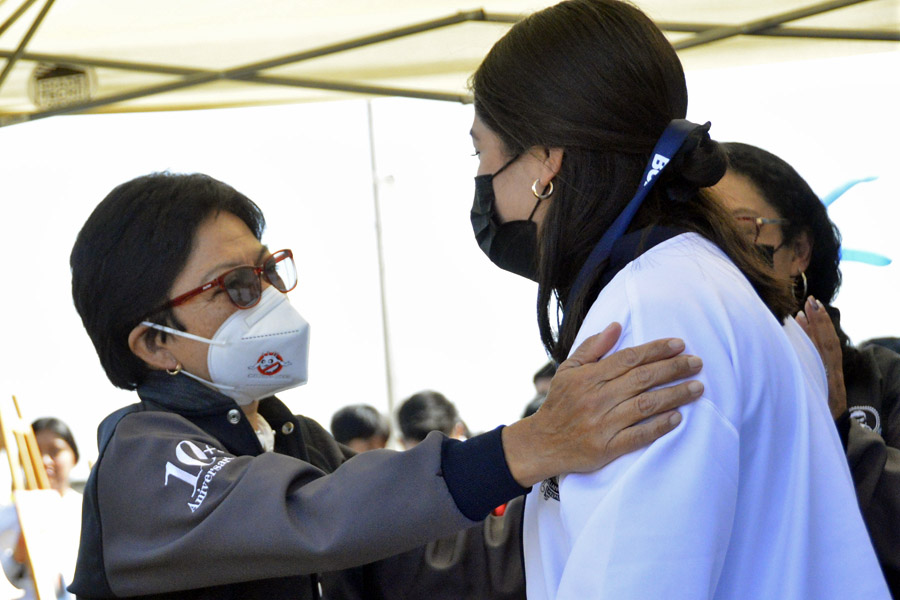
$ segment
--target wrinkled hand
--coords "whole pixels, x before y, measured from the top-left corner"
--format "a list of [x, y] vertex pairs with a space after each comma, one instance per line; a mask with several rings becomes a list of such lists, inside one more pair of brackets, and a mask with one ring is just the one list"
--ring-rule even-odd
[[832, 416], [835, 420], [847, 410], [846, 391], [842, 366], [842, 351], [840, 342], [833, 324], [823, 304], [810, 295], [804, 306], [805, 310], [798, 313], [796, 319], [798, 323], [812, 341], [819, 353], [826, 370], [828, 389], [828, 404]]
[[704, 389], [700, 382], [692, 381], [652, 391], [654, 387], [695, 375], [702, 368], [702, 361], [697, 357], [681, 355], [685, 344], [679, 339], [665, 339], [622, 350], [601, 359], [614, 345], [621, 333], [621, 326], [615, 322], [604, 331], [586, 340], [558, 369], [545, 402], [537, 413], [503, 429], [502, 439], [510, 471], [520, 485], [528, 487], [544, 479], [563, 473], [593, 471], [630, 452], [649, 444], [676, 427], [682, 418], [675, 409], [699, 397]]

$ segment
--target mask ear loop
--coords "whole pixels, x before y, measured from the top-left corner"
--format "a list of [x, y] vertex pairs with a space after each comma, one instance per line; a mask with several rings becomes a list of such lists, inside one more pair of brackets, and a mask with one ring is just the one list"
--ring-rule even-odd
[[521, 156], [521, 154], [516, 154], [505, 163], [502, 167], [492, 174], [491, 173], [491, 178], [495, 177], [501, 173]]
[[162, 331], [174, 335], [212, 345], [224, 346], [228, 344], [224, 343], [226, 342], [216, 341], [192, 334], [155, 323], [147, 321], [142, 321], [141, 324], [147, 327]]
[[540, 179], [536, 179], [530, 189], [537, 200], [527, 220], [528, 221], [532, 221], [534, 215], [542, 200], [549, 198], [554, 193], [554, 187], [552, 179], [548, 184], [548, 190], [543, 193], [537, 192], [537, 187], [540, 183]]

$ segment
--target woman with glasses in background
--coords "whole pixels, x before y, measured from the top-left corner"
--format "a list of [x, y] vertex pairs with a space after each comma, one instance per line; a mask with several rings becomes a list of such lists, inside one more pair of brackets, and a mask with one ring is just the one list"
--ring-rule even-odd
[[[572, 361], [562, 364], [546, 404], [553, 409], [461, 443], [433, 434], [410, 452], [373, 451], [354, 457], [314, 421], [291, 413], [273, 394], [306, 382], [309, 326], [285, 295], [298, 284], [291, 250], [271, 251], [260, 242], [265, 223], [261, 210], [243, 194], [209, 176], [161, 174], [143, 176], [118, 186], [96, 207], [79, 234], [70, 257], [74, 303], [112, 384], [137, 392], [140, 402], [111, 414], [99, 427], [99, 456], [85, 489], [81, 545], [72, 591], [82, 598], [122, 597], [248, 599], [317, 598], [345, 575], [365, 582], [365, 574], [338, 572], [410, 549], [475, 524], [497, 506], [527, 491], [527, 487], [556, 473], [596, 468], [674, 428], [673, 409], [696, 397], [686, 383], [647, 393], [648, 389], [697, 373], [679, 340], [665, 339], [596, 361], [615, 343], [615, 332], [590, 339]], [[354, 369], [351, 344], [347, 368]]]
[[852, 345], [840, 325], [840, 312], [830, 305], [841, 283], [840, 262], [840, 234], [829, 218], [825, 207], [804, 179], [782, 159], [762, 149], [744, 143], [724, 143], [729, 162], [727, 173], [714, 189], [737, 220], [742, 233], [762, 251], [778, 276], [794, 291], [797, 320], [816, 344], [826, 368], [829, 390], [828, 403], [846, 453], [857, 494], [857, 498], [882, 567], [894, 597], [900, 597], [900, 356], [876, 345], [861, 349]]

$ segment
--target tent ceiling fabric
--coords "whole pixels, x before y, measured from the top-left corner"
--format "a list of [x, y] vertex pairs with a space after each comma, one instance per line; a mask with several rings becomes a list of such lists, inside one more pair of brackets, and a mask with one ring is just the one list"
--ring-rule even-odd
[[[462, 8], [457, 0], [255, 0], [116, 0], [0, 0], [0, 126], [70, 112], [112, 112], [188, 109], [310, 101], [347, 97], [348, 92], [467, 101], [467, 79], [492, 44], [519, 18], [548, 4], [526, 0], [486, 0], [480, 5]], [[636, 0], [637, 4], [667, 32], [688, 70], [820, 58], [868, 52], [896, 51], [900, 46], [900, 0]], [[71, 67], [77, 72], [70, 78], [45, 76], [49, 64]]]

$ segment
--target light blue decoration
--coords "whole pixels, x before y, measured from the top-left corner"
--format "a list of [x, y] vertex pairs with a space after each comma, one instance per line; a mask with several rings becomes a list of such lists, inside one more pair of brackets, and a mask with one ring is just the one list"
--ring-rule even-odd
[[849, 181], [839, 186], [827, 195], [821, 199], [822, 203], [827, 207], [829, 206], [851, 188], [860, 183], [873, 181], [878, 178], [875, 176], [863, 178]]
[[[840, 260], [858, 262], [875, 266], [886, 266], [891, 264], [892, 260], [886, 256], [876, 253], [863, 250], [859, 250], [842, 247], [840, 251]], [[868, 182], [876, 180], [877, 176], [871, 176], [863, 178], [851, 180], [839, 186], [821, 199], [823, 205], [827, 208], [851, 188], [860, 183]]]
[[845, 248], [840, 249], [840, 259], [843, 261], [851, 261], [869, 264], [875, 266], [888, 266], [893, 260], [883, 255], [867, 251]]

